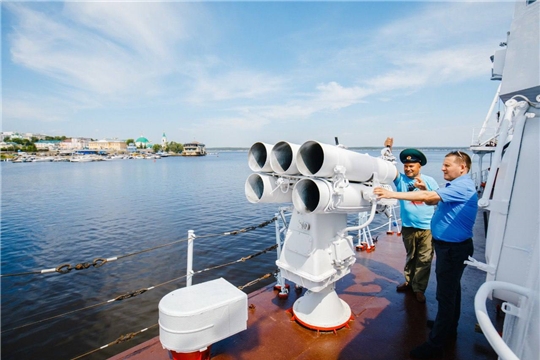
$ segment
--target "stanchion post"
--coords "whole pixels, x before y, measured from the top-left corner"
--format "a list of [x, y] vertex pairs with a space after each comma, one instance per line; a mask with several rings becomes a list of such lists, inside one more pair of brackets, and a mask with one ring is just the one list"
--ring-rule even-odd
[[195, 237], [194, 230], [188, 230], [188, 240], [187, 259], [186, 280], [186, 287], [190, 286], [192, 285], [193, 269], [193, 251], [194, 241]]
[[[279, 261], [279, 259], [281, 252], [281, 242], [280, 229], [279, 218], [279, 214], [276, 213], [275, 215], [277, 219], [275, 222], [276, 243], [277, 245], [277, 258]], [[280, 272], [278, 272], [277, 275], [277, 285], [282, 287], [285, 285], [282, 277]]]

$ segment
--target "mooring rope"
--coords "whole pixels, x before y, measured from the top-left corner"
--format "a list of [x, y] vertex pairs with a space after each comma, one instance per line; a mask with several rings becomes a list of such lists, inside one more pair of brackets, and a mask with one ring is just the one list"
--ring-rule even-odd
[[[108, 300], [92, 305], [67, 312], [22, 325], [7, 329], [2, 329], [1, 333], [17, 330], [23, 328], [40, 323], [62, 317], [77, 312], [109, 304], [114, 302], [123, 300], [138, 296], [151, 290], [182, 279], [188, 276], [186, 274], [146, 288], [140, 289], [120, 295]], [[277, 249], [277, 244], [276, 244], [258, 252], [227, 263], [210, 267], [194, 272], [193, 275], [199, 274], [208, 271], [228, 266], [249, 260], [273, 250]], [[246, 288], [248, 285], [244, 285]]]
[[[33, 271], [7, 274], [0, 274], [0, 277], [7, 277], [54, 273], [59, 274], [65, 274], [69, 273], [73, 270], [84, 270], [91, 267], [98, 268], [106, 264], [106, 263], [138, 255], [166, 247], [174, 245], [179, 243], [188, 241], [190, 238], [184, 238], [179, 240], [164, 244], [149, 248], [119, 256], [107, 258], [98, 257], [93, 260], [92, 263], [85, 262], [72, 265], [68, 263], [62, 264], [57, 267]], [[277, 216], [257, 225], [248, 227], [233, 231], [202, 235], [195, 237], [198, 239], [220, 236], [235, 235], [255, 230], [267, 226], [277, 220]]]
[[146, 328], [139, 330], [139, 331], [126, 334], [119, 337], [114, 341], [95, 349], [83, 354], [73, 358], [70, 360], [76, 360], [84, 357], [101, 350], [113, 345], [115, 345], [130, 340], [136, 336], [144, 332], [157, 326], [158, 324], [156, 323]]
[[240, 286], [238, 286], [238, 289], [242, 290], [245, 288], [253, 285], [274, 275], [273, 273], [268, 273], [264, 275], [263, 276], [249, 282], [244, 285]]
[[[106, 348], [110, 346], [118, 344], [130, 340], [141, 333], [157, 326], [157, 323], [153, 325], [138, 331], [126, 334], [119, 337], [114, 341], [100, 347], [92, 350], [76, 357], [70, 360], [76, 360], [84, 357]], [[274, 275], [274, 273], [267, 273], [262, 276], [243, 285], [238, 287], [238, 289], [242, 290], [247, 287], [251, 286]]]

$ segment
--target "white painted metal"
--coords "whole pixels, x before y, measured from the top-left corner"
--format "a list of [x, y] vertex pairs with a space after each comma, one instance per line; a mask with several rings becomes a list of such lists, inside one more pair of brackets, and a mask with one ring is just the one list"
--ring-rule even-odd
[[246, 329], [247, 327], [248, 310], [247, 295], [236, 287], [222, 278], [175, 290], [162, 298], [159, 303], [159, 317], [160, 341], [163, 348], [180, 353], [189, 353], [204, 350], [209, 346], [219, 341]]
[[491, 80], [501, 80], [504, 67], [505, 60], [506, 54], [506, 48], [496, 51], [493, 57], [492, 75]]
[[371, 202], [363, 196], [368, 190], [371, 195], [371, 188], [363, 184], [353, 183], [349, 183], [346, 187], [334, 189], [334, 183], [324, 179], [305, 178], [298, 181], [295, 185], [292, 192], [292, 200], [295, 207], [299, 212], [304, 213], [346, 212], [353, 212], [368, 211], [371, 207]]
[[[486, 307], [486, 299], [491, 296], [492, 291], [497, 290], [503, 290], [511, 292], [528, 299], [522, 299], [526, 302], [524, 308], [530, 303], [535, 294], [530, 289], [517, 285], [499, 281], [487, 281], [479, 289], [475, 297], [474, 303], [476, 316], [483, 333], [500, 358], [504, 360], [519, 360], [519, 358], [501, 337], [493, 325], [488, 314]], [[530, 320], [525, 318], [527, 312], [514, 311], [514, 314], [507, 314], [507, 316], [516, 316], [524, 320]], [[536, 346], [538, 347], [538, 342], [536, 341]], [[505, 307], [506, 302], [503, 306], [503, 310]], [[538, 326], [537, 322], [534, 326]], [[537, 292], [536, 297], [539, 297]], [[538, 349], [536, 353], [538, 355]]]
[[309, 290], [293, 304], [293, 310], [294, 316], [303, 323], [314, 326], [320, 329], [330, 329], [345, 325], [351, 317], [351, 310], [349, 306], [346, 302], [339, 298], [334, 289], [334, 283], [319, 292], [314, 292]]
[[375, 212], [376, 212], [377, 204], [378, 203], [374, 202], [371, 207], [370, 215], [366, 222], [360, 224], [356, 226], [348, 227], [345, 228], [340, 231], [339, 234], [343, 235], [350, 231], [355, 231], [363, 229], [367, 227], [371, 223], [374, 218]]
[[[491, 167], [495, 170], [490, 172], [485, 192], [478, 204], [490, 212], [489, 225], [486, 240], [486, 257], [487, 265], [496, 269], [494, 273], [487, 275], [487, 280], [499, 280], [521, 285], [525, 285], [534, 262], [538, 262], [539, 222], [539, 152], [539, 123], [538, 118], [527, 119], [525, 112], [529, 106], [520, 102], [520, 107], [515, 106], [519, 111], [506, 110], [516, 114], [513, 138], [501, 158], [497, 151], [494, 158], [500, 160]], [[497, 297], [509, 301], [517, 301], [516, 296], [510, 293], [506, 294], [497, 292]], [[536, 110], [540, 116], [540, 110]], [[519, 267], [521, 271], [515, 271]]]
[[194, 230], [188, 230], [188, 236], [187, 257], [186, 279], [186, 286], [188, 287], [192, 285], [192, 278], [194, 273], [193, 270], [193, 255], [194, 241], [195, 237]]
[[347, 215], [338, 213], [322, 214], [302, 214], [294, 209], [289, 225], [280, 258], [276, 262], [282, 273], [283, 277], [312, 291], [319, 292], [350, 272], [350, 268], [356, 259], [351, 237], [337, 237], [338, 232], [346, 227]]
[[249, 176], [245, 184], [245, 193], [248, 200], [252, 203], [286, 203], [292, 201], [292, 189], [294, 184], [291, 179], [284, 178], [262, 173], [254, 173]]
[[486, 144], [486, 142], [495, 138], [499, 131], [500, 123], [497, 126], [495, 133], [486, 139], [482, 139], [485, 133], [489, 126], [490, 120], [492, 123], [494, 116], [494, 111], [495, 107], [499, 100], [501, 84], [499, 86], [494, 97], [483, 124], [478, 135], [477, 139], [473, 139], [472, 144], [481, 146]]
[[[491, 167], [494, 169], [498, 168], [502, 160], [503, 152], [508, 143], [514, 135], [509, 135], [511, 127], [513, 129], [513, 124], [517, 122], [516, 117], [524, 118], [525, 111], [529, 107], [525, 101], [518, 102], [512, 99], [507, 101], [505, 115], [502, 121], [503, 122], [499, 139], [492, 161]], [[489, 171], [485, 190], [483, 195], [479, 202], [479, 207], [486, 208], [489, 204], [489, 198], [491, 195], [495, 184], [495, 180], [498, 175], [498, 171]], [[518, 160], [514, 159], [513, 164]], [[519, 123], [523, 125], [523, 122]], [[519, 142], [519, 139], [515, 140]]]
[[[364, 182], [372, 180], [377, 180], [383, 184], [390, 184], [395, 178], [397, 171], [395, 166], [387, 161], [367, 155], [348, 150], [338, 146], [325, 144], [314, 141], [308, 141], [301, 145], [297, 155], [297, 166], [300, 173], [306, 176], [312, 176], [330, 178], [336, 175], [336, 172], [341, 172], [349, 181]], [[374, 174], [377, 174], [377, 179], [372, 179]]]
[[248, 152], [248, 164], [251, 170], [257, 172], [271, 172], [272, 170], [270, 162], [270, 155], [273, 145], [261, 142], [257, 142], [253, 144]]
[[[371, 232], [368, 226], [367, 226], [358, 230], [358, 239], [357, 246], [360, 246], [365, 243], [368, 248], [373, 246], [374, 245], [372, 237]], [[369, 217], [368, 216], [368, 212], [359, 212], [358, 217], [358, 224], [360, 225], [364, 224], [368, 221]], [[388, 225], [391, 226], [391, 222], [389, 220]]]
[[296, 175], [300, 174], [297, 168], [296, 159], [297, 153], [300, 145], [290, 143], [285, 141], [282, 141], [275, 144], [272, 149], [270, 155], [270, 162], [272, 170], [278, 174], [283, 175]]
[[[540, 200], [540, 145], [540, 58], [538, 54], [540, 50], [540, 2], [518, 1], [515, 8], [514, 19], [509, 33], [500, 94], [506, 106], [501, 132], [483, 195], [479, 202], [480, 206], [489, 212], [489, 224], [486, 239], [486, 265], [471, 259], [468, 263], [488, 272], [486, 278], [487, 282], [480, 289], [474, 302], [478, 319], [489, 341], [503, 359], [537, 360], [540, 352], [539, 342], [540, 336], [540, 218], [539, 214]], [[486, 319], [485, 300], [492, 292], [493, 297], [506, 301], [502, 307], [505, 315], [502, 340]]]
[[[531, 89], [535, 89], [536, 95], [539, 87], [540, 71], [539, 61], [540, 63], [540, 44], [539, 38], [540, 26], [540, 1], [528, 4], [527, 0], [520, 0], [516, 2], [514, 16], [508, 36], [507, 41], [507, 48], [501, 86], [501, 96], [505, 101], [509, 95], [519, 92], [523, 95], [527, 95], [524, 91]], [[529, 99], [534, 101], [534, 97], [529, 95]]]
[[[373, 194], [373, 187], [392, 182], [397, 172], [393, 164], [384, 160], [346, 150], [342, 147], [332, 146], [311, 141], [300, 146], [283, 141], [276, 144], [270, 152], [270, 165], [275, 174], [263, 173], [250, 174], [245, 185], [246, 198], [252, 203], [267, 202], [293, 202], [294, 207], [282, 247], [279, 231], [276, 224], [276, 241], [278, 245], [278, 259], [276, 263], [279, 268], [278, 283], [284, 291], [284, 278], [310, 290], [294, 303], [293, 309], [296, 319], [306, 325], [321, 329], [344, 326], [351, 316], [350, 308], [335, 294], [334, 283], [349, 273], [356, 259], [352, 237], [347, 235], [347, 231], [363, 229], [369, 225], [379, 204]], [[268, 156], [270, 145], [257, 142], [251, 147], [248, 160], [251, 170], [268, 173]], [[371, 217], [359, 227], [347, 228], [347, 213], [371, 210]]]
[[[277, 250], [277, 260], [281, 255], [284, 240], [282, 240], [283, 232], [287, 231], [288, 224], [285, 212], [287, 211], [290, 215], [290, 208], [281, 207], [278, 212], [274, 215], [278, 218], [275, 222], [275, 234], [276, 238]], [[278, 271], [276, 277], [276, 285], [280, 290], [280, 294], [284, 296], [288, 294], [288, 290], [286, 286], [285, 278], [282, 276], [281, 271]]]

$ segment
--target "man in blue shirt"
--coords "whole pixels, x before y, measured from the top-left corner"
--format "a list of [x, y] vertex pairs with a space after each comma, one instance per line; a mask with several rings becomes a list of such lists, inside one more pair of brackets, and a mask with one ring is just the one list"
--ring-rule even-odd
[[[420, 201], [412, 201], [400, 200], [400, 211], [402, 223], [402, 237], [406, 253], [406, 262], [404, 268], [404, 274], [405, 282], [395, 288], [399, 293], [412, 289], [417, 300], [424, 304], [426, 300], [424, 293], [428, 285], [431, 269], [431, 264], [433, 256], [432, 237], [430, 225], [435, 208]], [[403, 192], [423, 190], [436, 190], [440, 187], [433, 178], [420, 173], [422, 168], [427, 162], [425, 155], [417, 149], [404, 149], [399, 156], [404, 166], [403, 174], [398, 172], [394, 181], [397, 191]], [[384, 145], [391, 150], [393, 143], [393, 138], [387, 138]]]
[[438, 311], [427, 341], [410, 352], [411, 357], [421, 359], [437, 358], [443, 356], [443, 346], [446, 338], [456, 338], [461, 306], [461, 286], [460, 282], [465, 266], [464, 261], [473, 254], [472, 232], [478, 208], [478, 199], [474, 183], [468, 174], [471, 167], [471, 160], [468, 154], [460, 151], [454, 151], [447, 154], [443, 162], [442, 168], [444, 179], [450, 182], [445, 187], [434, 191], [394, 192], [381, 188], [375, 188], [374, 193], [380, 198], [392, 198], [413, 201], [421, 201], [431, 205], [438, 205], [431, 222], [431, 228], [436, 256], [436, 266]]

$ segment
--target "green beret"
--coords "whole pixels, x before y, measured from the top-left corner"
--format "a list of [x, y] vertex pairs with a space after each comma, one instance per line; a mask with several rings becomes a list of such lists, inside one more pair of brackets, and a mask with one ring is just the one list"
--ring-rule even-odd
[[399, 156], [402, 163], [414, 163], [418, 162], [422, 166], [426, 165], [427, 163], [427, 159], [425, 155], [420, 151], [416, 149], [410, 148], [406, 149], [404, 149], [400, 154]]

